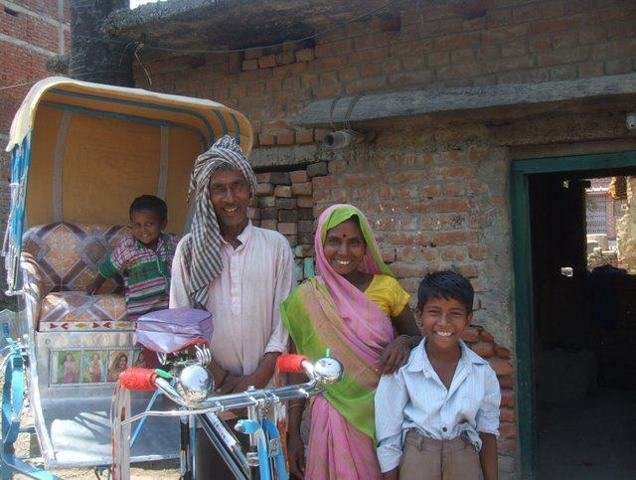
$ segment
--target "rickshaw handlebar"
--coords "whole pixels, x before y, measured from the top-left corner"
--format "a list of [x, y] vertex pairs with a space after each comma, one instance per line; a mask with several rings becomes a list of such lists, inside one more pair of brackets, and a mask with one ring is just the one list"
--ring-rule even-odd
[[[314, 396], [323, 391], [322, 384], [333, 383], [342, 377], [342, 370], [336, 376], [322, 375], [319, 365], [327, 360], [332, 364], [337, 364], [342, 368], [341, 364], [334, 359], [322, 359], [314, 364], [306, 357], [301, 355], [285, 354], [279, 357], [277, 364], [279, 371], [286, 373], [305, 373], [309, 378], [309, 382], [273, 388], [252, 389], [242, 392], [223, 395], [210, 395], [199, 401], [186, 398], [183, 388], [173, 386], [171, 382], [157, 374], [156, 370], [141, 368], [130, 368], [121, 373], [119, 378], [121, 387], [131, 390], [141, 390], [150, 391], [158, 389], [177, 404], [188, 409], [188, 414], [218, 413], [224, 411], [241, 409], [266, 403], [272, 403]], [[161, 416], [170, 416], [183, 415], [183, 410], [171, 411], [146, 411], [127, 420], [131, 422], [146, 415]]]

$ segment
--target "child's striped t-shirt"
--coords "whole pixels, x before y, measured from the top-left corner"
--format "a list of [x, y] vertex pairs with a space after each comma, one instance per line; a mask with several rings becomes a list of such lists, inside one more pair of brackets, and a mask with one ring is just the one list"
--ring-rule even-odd
[[134, 320], [138, 317], [150, 311], [168, 308], [170, 284], [171, 268], [178, 240], [177, 236], [163, 232], [158, 239], [156, 250], [148, 248], [130, 234], [122, 238], [108, 258], [99, 267], [99, 273], [107, 279], [118, 273], [124, 278], [126, 308], [129, 319]]

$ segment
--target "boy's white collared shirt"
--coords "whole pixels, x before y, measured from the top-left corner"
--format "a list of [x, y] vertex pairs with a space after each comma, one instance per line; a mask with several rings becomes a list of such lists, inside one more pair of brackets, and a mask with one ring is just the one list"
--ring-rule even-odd
[[450, 440], [466, 432], [473, 443], [481, 449], [481, 442], [478, 432], [498, 435], [499, 419], [499, 409], [501, 397], [499, 384], [495, 372], [486, 361], [470, 350], [463, 342], [459, 342], [462, 352], [449, 389], [444, 386], [430, 363], [424, 347], [425, 339], [411, 352], [408, 362], [394, 374], [382, 376], [375, 397], [377, 452], [382, 472], [390, 471], [398, 466], [401, 458], [405, 433], [413, 427], [426, 437], [441, 440]]

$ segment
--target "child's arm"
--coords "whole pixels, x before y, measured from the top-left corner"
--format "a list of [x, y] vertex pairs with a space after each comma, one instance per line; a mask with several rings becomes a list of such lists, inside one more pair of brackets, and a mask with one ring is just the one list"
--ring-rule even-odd
[[480, 437], [482, 441], [482, 445], [479, 456], [484, 480], [497, 480], [498, 476], [497, 449], [497, 442], [495, 434], [484, 433], [480, 433]]
[[127, 249], [125, 241], [126, 241], [126, 237], [118, 242], [115, 248], [97, 268], [97, 278], [87, 286], [86, 292], [90, 294], [95, 294], [107, 279], [123, 273], [126, 267], [126, 253]]
[[87, 286], [86, 291], [88, 294], [93, 295], [98, 291], [107, 279], [112, 277], [118, 274], [119, 270], [116, 263], [113, 260], [113, 256], [111, 253], [106, 259], [103, 263], [98, 266], [97, 272], [97, 276], [94, 281]]
[[497, 480], [498, 470], [497, 445], [496, 439], [498, 434], [501, 396], [499, 383], [495, 373], [489, 366], [484, 378], [485, 382], [485, 394], [476, 417], [477, 428], [482, 442], [482, 447], [480, 451], [480, 461], [484, 480]]
[[377, 447], [377, 456], [382, 472], [390, 476], [383, 478], [397, 478], [397, 471], [402, 453], [402, 426], [404, 419], [404, 411], [409, 399], [405, 383], [401, 374], [402, 369], [394, 374], [382, 376], [375, 394], [375, 412], [382, 412], [375, 416]]

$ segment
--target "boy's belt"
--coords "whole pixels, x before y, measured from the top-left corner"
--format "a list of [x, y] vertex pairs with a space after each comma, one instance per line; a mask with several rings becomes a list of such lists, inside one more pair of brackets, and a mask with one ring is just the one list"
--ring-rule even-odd
[[477, 443], [473, 443], [466, 432], [462, 432], [459, 436], [449, 440], [439, 440], [427, 436], [417, 429], [413, 428], [413, 429], [408, 430], [404, 441], [410, 443], [420, 450], [435, 451], [449, 451], [463, 449], [469, 447], [473, 448], [477, 452], [479, 452], [479, 446]]

